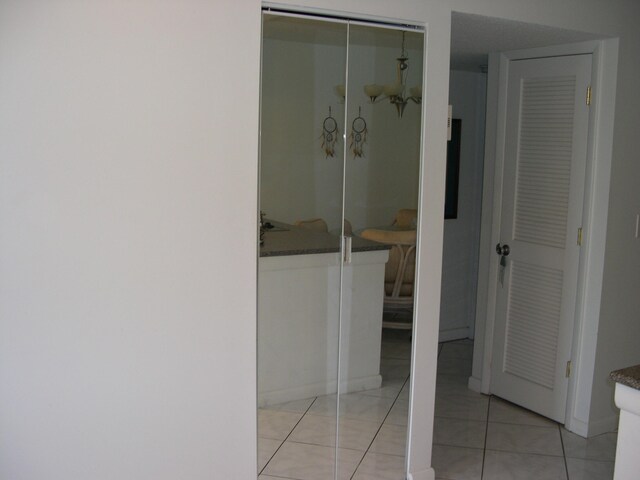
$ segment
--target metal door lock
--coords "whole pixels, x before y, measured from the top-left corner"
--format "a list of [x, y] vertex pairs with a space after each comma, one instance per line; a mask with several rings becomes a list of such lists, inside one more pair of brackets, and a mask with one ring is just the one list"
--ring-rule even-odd
[[496, 246], [496, 253], [499, 255], [504, 256], [508, 256], [510, 252], [510, 248], [508, 244], [502, 245], [499, 242]]

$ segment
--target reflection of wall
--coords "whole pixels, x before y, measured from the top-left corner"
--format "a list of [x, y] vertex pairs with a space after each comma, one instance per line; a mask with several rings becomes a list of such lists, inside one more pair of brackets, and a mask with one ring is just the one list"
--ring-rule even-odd
[[473, 337], [475, 313], [481, 204], [484, 142], [484, 124], [486, 89], [486, 75], [478, 72], [451, 71], [450, 80], [450, 102], [453, 106], [453, 117], [462, 119], [458, 211], [458, 218], [445, 220], [444, 231], [443, 263], [440, 326], [440, 340], [449, 340], [457, 338]]
[[[345, 133], [344, 108], [334, 91], [335, 85], [344, 83], [344, 66], [346, 47], [267, 39], [264, 44], [261, 174], [261, 209], [267, 212], [267, 217], [289, 222], [303, 218], [321, 217], [326, 219], [330, 229], [339, 228], [342, 211], [342, 158], [344, 146], [342, 135], [346, 133], [348, 150], [351, 124], [360, 106], [368, 128], [368, 140], [364, 147], [365, 158], [356, 158], [347, 150], [347, 204], [345, 215], [356, 229], [371, 225], [390, 224], [398, 208], [413, 208], [417, 207], [420, 128], [420, 107], [412, 103], [408, 104], [403, 119], [397, 119], [395, 107], [386, 103], [372, 106], [363, 92], [363, 85], [371, 83], [390, 83], [395, 80], [395, 59], [398, 55], [398, 48], [373, 47], [353, 44], [350, 51], [350, 69], [349, 116]], [[329, 105], [339, 126], [341, 137], [336, 146], [336, 157], [325, 158], [320, 139], [322, 121], [328, 113]], [[410, 50], [410, 86], [420, 83], [422, 68], [421, 53]]]
[[323, 217], [333, 226], [338, 226], [341, 213], [342, 191], [341, 185], [342, 169], [336, 158], [326, 158], [320, 147], [321, 124], [331, 105], [341, 133], [343, 130], [343, 115], [332, 87], [343, 82], [345, 49], [340, 47], [269, 39], [264, 41], [263, 58], [261, 148], [261, 209], [267, 212], [267, 217], [289, 222], [302, 218]]

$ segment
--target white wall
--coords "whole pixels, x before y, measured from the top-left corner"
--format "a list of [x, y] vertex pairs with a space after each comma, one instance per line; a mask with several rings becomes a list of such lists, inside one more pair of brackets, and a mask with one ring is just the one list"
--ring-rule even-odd
[[258, 2], [227, 2], [221, 15], [218, 2], [74, 1], [0, 3], [0, 423], [0, 479], [52, 479], [255, 479], [256, 448], [255, 305], [256, 289], [256, 199], [260, 12]]
[[[60, 2], [13, 1], [0, 3], [0, 283], [0, 477], [27, 479], [111, 478], [133, 479], [212, 478], [255, 479], [255, 299], [258, 82], [260, 25], [258, 1]], [[601, 343], [593, 402], [594, 419], [601, 415], [600, 400], [610, 396], [602, 373], [615, 364], [637, 362], [637, 313], [640, 309], [640, 277], [637, 273], [639, 242], [633, 238], [633, 209], [639, 208], [638, 169], [640, 103], [635, 84], [640, 75], [639, 7], [635, 1], [405, 0], [396, 2], [353, 0], [297, 0], [284, 3], [361, 15], [428, 23], [424, 169], [421, 204], [419, 288], [413, 362], [419, 374], [412, 377], [410, 469], [415, 480], [433, 478], [430, 463], [443, 230], [444, 160], [451, 10], [620, 36], [620, 66], [614, 136], [614, 151], [600, 337], [618, 351], [614, 358]]]
[[640, 348], [636, 340], [640, 338], [640, 294], [640, 239], [635, 237], [636, 214], [640, 214], [640, 190], [636, 181], [640, 176], [640, 162], [638, 156], [640, 141], [637, 132], [640, 125], [640, 101], [637, 94], [637, 80], [640, 74], [640, 32], [637, 28], [637, 21], [640, 17], [640, 2], [624, 2], [626, 9], [619, 20], [621, 34], [617, 92], [615, 129], [607, 230], [607, 238], [600, 317], [589, 422], [595, 432], [601, 424], [608, 424], [611, 417], [617, 415], [618, 410], [613, 403], [613, 384], [607, 377], [611, 371], [640, 363]]
[[[332, 107], [332, 115], [338, 125], [340, 136], [344, 133], [344, 105], [340, 105], [338, 97], [334, 92], [334, 85], [344, 84], [344, 64], [347, 50], [343, 47], [330, 44], [274, 39], [265, 39], [263, 47], [263, 64], [268, 66], [263, 69], [261, 139], [261, 208], [269, 218], [290, 223], [301, 219], [324, 218], [333, 229], [339, 227], [342, 213], [342, 175], [343, 140], [335, 144], [335, 157], [327, 157], [322, 150], [321, 134], [323, 121]], [[344, 32], [335, 34], [335, 43], [346, 40], [346, 26]], [[301, 28], [313, 28], [302, 24]]]
[[458, 216], [454, 219], [446, 219], [444, 223], [444, 239], [441, 306], [440, 317], [440, 341], [445, 341], [474, 336], [475, 311], [478, 268], [478, 254], [482, 199], [482, 185], [484, 150], [484, 125], [486, 90], [486, 75], [480, 72], [450, 71], [449, 101], [453, 108], [453, 118], [461, 118], [461, 138], [458, 204]]

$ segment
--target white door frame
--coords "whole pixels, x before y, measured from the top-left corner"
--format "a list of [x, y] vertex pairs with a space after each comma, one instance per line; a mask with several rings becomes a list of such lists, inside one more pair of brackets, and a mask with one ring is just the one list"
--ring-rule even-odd
[[609, 39], [549, 47], [491, 54], [489, 58], [483, 198], [476, 318], [476, 332], [472, 375], [469, 380], [469, 388], [489, 394], [495, 313], [495, 299], [498, 276], [497, 262], [490, 261], [495, 257], [493, 246], [499, 242], [500, 218], [502, 199], [502, 176], [506, 122], [506, 97], [500, 94], [506, 84], [509, 62], [519, 59], [592, 53], [593, 57], [592, 82], [593, 93], [589, 123], [589, 136], [583, 220], [583, 246], [581, 250], [576, 310], [571, 356], [573, 371], [569, 381], [565, 427], [581, 436], [594, 435], [615, 428], [617, 417], [595, 425], [589, 423], [589, 416], [602, 285], [613, 139], [613, 129], [618, 57], [618, 39]]

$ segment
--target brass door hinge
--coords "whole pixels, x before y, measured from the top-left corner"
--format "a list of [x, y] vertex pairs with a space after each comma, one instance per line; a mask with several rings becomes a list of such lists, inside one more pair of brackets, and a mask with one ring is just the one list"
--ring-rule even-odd
[[590, 86], [587, 87], [586, 98], [586, 105], [589, 106], [591, 105], [592, 93], [592, 87]]
[[566, 365], [566, 378], [570, 378], [571, 374], [571, 370], [572, 364], [571, 360], [569, 360]]
[[580, 246], [582, 245], [583, 234], [583, 230], [582, 227], [580, 227], [578, 228], [577, 237], [577, 245]]

